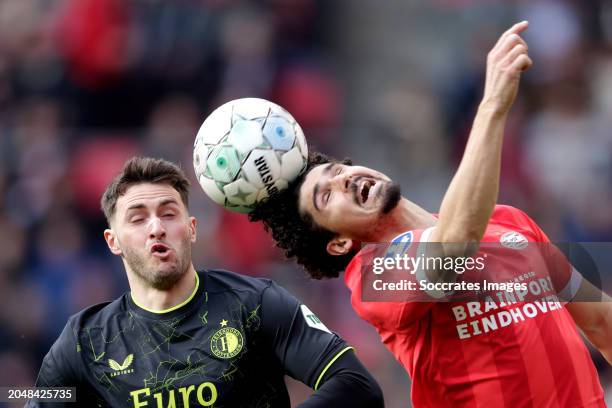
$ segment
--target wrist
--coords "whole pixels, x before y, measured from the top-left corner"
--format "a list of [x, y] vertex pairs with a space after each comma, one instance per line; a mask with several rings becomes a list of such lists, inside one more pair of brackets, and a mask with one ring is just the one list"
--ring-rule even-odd
[[490, 100], [482, 100], [478, 107], [477, 114], [480, 115], [485, 115], [493, 117], [502, 118], [506, 116], [509, 112], [509, 108], [507, 105], [503, 104], [498, 101]]

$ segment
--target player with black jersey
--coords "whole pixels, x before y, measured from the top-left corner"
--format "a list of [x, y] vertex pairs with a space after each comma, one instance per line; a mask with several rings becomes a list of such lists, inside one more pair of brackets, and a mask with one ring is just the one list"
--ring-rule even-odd
[[[111, 252], [122, 257], [131, 291], [114, 301], [93, 306], [71, 317], [60, 336], [44, 359], [36, 384], [40, 387], [76, 387], [77, 406], [149, 407], [289, 407], [289, 395], [283, 379], [286, 373], [313, 388], [315, 392], [301, 407], [345, 406], [358, 407], [383, 407], [381, 390], [351, 349], [337, 334], [333, 333], [304, 305], [272, 281], [244, 276], [222, 270], [208, 270], [196, 272], [191, 261], [191, 246], [195, 241], [196, 220], [188, 215], [188, 181], [178, 166], [163, 160], [135, 157], [127, 162], [122, 172], [107, 189], [101, 202], [110, 227], [104, 234]], [[30, 401], [27, 406], [60, 405]]]

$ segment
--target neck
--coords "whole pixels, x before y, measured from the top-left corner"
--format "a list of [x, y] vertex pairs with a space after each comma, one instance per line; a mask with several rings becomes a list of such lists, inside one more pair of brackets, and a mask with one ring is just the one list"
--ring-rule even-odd
[[438, 220], [433, 215], [421, 207], [403, 197], [396, 207], [390, 213], [385, 216], [385, 220], [373, 231], [372, 242], [388, 242], [398, 235], [409, 230], [428, 228], [435, 225]]
[[131, 291], [131, 295], [134, 302], [140, 307], [146, 310], [154, 312], [164, 312], [169, 310], [184, 303], [191, 298], [196, 288], [196, 272], [192, 264], [187, 271], [171, 288], [164, 290], [160, 290], [152, 287], [141, 280], [132, 273], [128, 271], [128, 279]]

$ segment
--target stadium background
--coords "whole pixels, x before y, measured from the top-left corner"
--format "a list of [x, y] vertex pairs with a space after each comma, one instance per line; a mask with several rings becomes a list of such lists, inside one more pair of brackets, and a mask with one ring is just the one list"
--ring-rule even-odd
[[[127, 289], [122, 265], [108, 252], [102, 237], [104, 222], [98, 204], [102, 189], [127, 157], [137, 154], [156, 155], [180, 162], [192, 178], [191, 146], [199, 124], [214, 107], [234, 97], [257, 96], [273, 99], [291, 111], [305, 130], [310, 146], [340, 156], [350, 154], [356, 161], [384, 171], [401, 182], [405, 195], [435, 212], [460, 156], [482, 88], [485, 55], [500, 33], [513, 22], [526, 18], [532, 23], [526, 35], [535, 67], [525, 77], [507, 127], [500, 202], [518, 206], [536, 219], [552, 239], [563, 241], [612, 241], [612, 4], [606, 1], [498, 0], [372, 1], [274, 0], [260, 1], [212, 0], [1, 0], [0, 5], [0, 386], [33, 384], [40, 361], [71, 314], [91, 304], [114, 298]], [[379, 342], [375, 331], [355, 316], [342, 281], [312, 282], [291, 263], [282, 261], [258, 225], [248, 225], [244, 216], [224, 212], [206, 199], [197, 184], [192, 191], [191, 211], [199, 218], [199, 239], [193, 255], [197, 267], [224, 267], [247, 274], [274, 278], [305, 302], [328, 325], [351, 342], [383, 387], [388, 407], [409, 406], [409, 378]], [[595, 355], [608, 400], [612, 404], [612, 370]], [[293, 403], [303, 400], [310, 390], [291, 381]]]

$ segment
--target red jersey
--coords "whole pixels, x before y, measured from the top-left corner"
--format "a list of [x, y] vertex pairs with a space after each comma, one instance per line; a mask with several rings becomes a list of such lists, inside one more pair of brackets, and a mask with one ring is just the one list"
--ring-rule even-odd
[[[502, 297], [471, 302], [390, 302], [364, 301], [362, 297], [362, 267], [367, 256], [362, 249], [347, 267], [345, 281], [352, 293], [351, 300], [353, 307], [360, 317], [374, 325], [386, 346], [406, 369], [412, 379], [411, 397], [415, 407], [605, 407], [602, 387], [588, 351], [570, 314], [561, 303], [553, 300], [560, 289], [577, 282], [571, 268], [567, 268], [548, 279], [533, 275], [529, 270], [521, 271], [520, 256], [503, 256], [493, 260], [494, 268], [501, 268], [504, 278], [514, 273], [514, 281], [524, 282], [542, 301], [531, 302], [521, 297], [514, 301]], [[528, 216], [518, 209], [497, 205], [481, 242], [496, 242], [520, 252], [528, 242], [549, 242], [548, 238]], [[413, 242], [426, 241], [430, 230], [413, 230], [400, 237], [409, 236]]]

